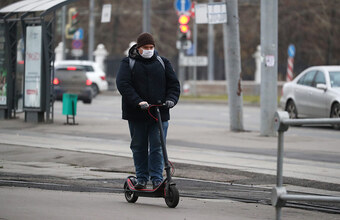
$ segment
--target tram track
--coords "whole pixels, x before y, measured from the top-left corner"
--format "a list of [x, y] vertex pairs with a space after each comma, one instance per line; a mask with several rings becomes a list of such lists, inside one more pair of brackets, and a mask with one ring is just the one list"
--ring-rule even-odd
[[[256, 203], [260, 204], [271, 205], [271, 189], [262, 187], [217, 182], [182, 178], [176, 178], [175, 180], [179, 188], [181, 197], [186, 197], [202, 199], [207, 199], [230, 200], [247, 203]], [[5, 173], [0, 173], [0, 186], [36, 188], [47, 190], [63, 191], [86, 192], [119, 193], [123, 193], [123, 187], [124, 179], [71, 179], [37, 175], [25, 175]], [[291, 202], [286, 203], [285, 207], [295, 208], [313, 211], [317, 211], [334, 214], [340, 214], [340, 204], [316, 202]], [[298, 193], [293, 191], [288, 191], [291, 193]], [[304, 194], [313, 195], [310, 193], [306, 193]]]

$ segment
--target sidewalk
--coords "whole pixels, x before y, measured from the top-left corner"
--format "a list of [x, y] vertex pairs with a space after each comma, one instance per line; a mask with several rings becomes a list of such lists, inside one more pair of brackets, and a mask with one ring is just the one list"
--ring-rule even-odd
[[[126, 202], [122, 194], [92, 193], [48, 191], [37, 189], [0, 187], [0, 218], [5, 219], [27, 220], [46, 219], [52, 220], [67, 219], [77, 220], [94, 219], [117, 219], [121, 220], [130, 219], [144, 219], [183, 220], [205, 220], [209, 219], [220, 220], [230, 219], [235, 220], [268, 219], [275, 219], [274, 207], [257, 204], [250, 204], [226, 200], [211, 200], [187, 198], [181, 198], [178, 206], [174, 209], [167, 208], [163, 199], [141, 198], [134, 204], [130, 204]], [[335, 215], [288, 208], [283, 209], [282, 220], [317, 220], [321, 219], [326, 220], [337, 220], [339, 215]]]

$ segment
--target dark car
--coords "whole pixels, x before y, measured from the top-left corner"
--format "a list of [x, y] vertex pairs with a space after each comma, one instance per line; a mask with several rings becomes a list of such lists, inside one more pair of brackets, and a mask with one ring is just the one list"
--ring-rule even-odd
[[82, 100], [84, 103], [91, 104], [94, 93], [92, 87], [91, 89], [92, 82], [87, 78], [85, 70], [80, 68], [69, 66], [70, 67], [60, 68], [55, 71], [55, 76], [53, 81], [54, 87], [54, 93], [56, 100], [62, 100], [63, 93], [78, 94], [78, 100]]

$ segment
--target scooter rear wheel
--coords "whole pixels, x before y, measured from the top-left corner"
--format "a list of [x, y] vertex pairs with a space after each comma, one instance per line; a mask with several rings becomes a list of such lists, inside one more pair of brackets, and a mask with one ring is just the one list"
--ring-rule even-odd
[[168, 196], [165, 197], [165, 201], [168, 207], [170, 208], [174, 208], [178, 205], [179, 201], [179, 193], [178, 189], [174, 186], [170, 186], [169, 189]]
[[125, 197], [127, 201], [127, 202], [131, 203], [135, 203], [137, 201], [138, 197], [139, 196], [136, 196], [134, 192], [131, 191], [128, 186], [127, 182], [125, 182], [124, 187], [124, 191]]

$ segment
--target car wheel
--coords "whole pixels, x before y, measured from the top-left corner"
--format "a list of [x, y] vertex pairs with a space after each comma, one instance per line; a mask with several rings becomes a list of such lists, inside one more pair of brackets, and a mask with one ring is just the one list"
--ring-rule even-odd
[[99, 94], [99, 89], [97, 85], [96, 84], [92, 84], [91, 87], [93, 91], [93, 95], [94, 97]]
[[[336, 104], [333, 104], [331, 111], [331, 118], [340, 118], [340, 104], [338, 103], [334, 103]], [[340, 125], [338, 123], [337, 125], [333, 125], [334, 130], [335, 129], [339, 129], [338, 130], [340, 129]]]
[[92, 100], [93, 99], [86, 99], [82, 101], [84, 102], [82, 103], [87, 104], [91, 104]]
[[297, 113], [297, 109], [295, 104], [294, 101], [290, 100], [289, 101], [286, 106], [286, 109], [285, 109], [289, 114], [289, 118], [294, 119], [298, 118], [297, 115], [298, 115]]

